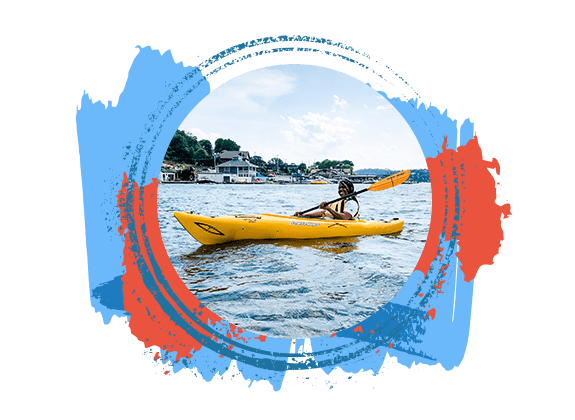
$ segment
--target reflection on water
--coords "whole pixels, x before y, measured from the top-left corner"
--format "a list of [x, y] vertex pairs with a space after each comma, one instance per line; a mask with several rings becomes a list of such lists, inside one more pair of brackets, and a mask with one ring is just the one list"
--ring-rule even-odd
[[353, 325], [372, 314], [393, 297], [410, 275], [421, 253], [427, 236], [431, 206], [430, 184], [402, 185], [382, 193], [368, 193], [362, 201], [362, 218], [381, 220], [399, 217], [405, 220], [403, 233], [392, 236], [276, 241], [245, 241], [209, 246], [199, 244], [182, 228], [173, 215], [174, 210], [189, 211], [210, 215], [268, 212], [285, 215], [315, 204], [310, 197], [322, 200], [337, 196], [336, 186], [310, 185], [293, 186], [265, 185], [180, 185], [160, 184], [158, 195], [158, 213], [163, 240], [173, 265], [188, 288], [209, 308], [223, 318], [245, 329], [271, 336], [290, 338], [327, 335]]

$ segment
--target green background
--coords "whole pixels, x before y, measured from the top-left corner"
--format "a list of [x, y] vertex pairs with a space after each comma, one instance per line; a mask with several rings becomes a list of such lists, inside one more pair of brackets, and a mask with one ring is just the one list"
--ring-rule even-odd
[[[574, 247], [558, 236], [553, 220], [562, 220], [571, 209], [562, 201], [573, 193], [559, 183], [570, 150], [569, 130], [560, 126], [568, 119], [571, 83], [568, 74], [572, 45], [568, 19], [572, 12], [547, 1], [544, 8], [528, 2], [516, 3], [483, 2], [467, 6], [460, 2], [332, 2], [323, 6], [310, 1], [226, 3], [100, 1], [84, 7], [75, 2], [32, 3], [4, 7], [1, 31], [3, 41], [3, 154], [7, 200], [5, 204], [3, 303], [3, 382], [8, 385], [3, 410], [11, 416], [106, 417], [219, 416], [223, 414], [275, 418], [310, 416], [487, 417], [556, 417], [572, 394], [569, 343], [573, 328], [567, 325], [571, 291], [561, 270]], [[84, 89], [96, 100], [117, 102], [138, 45], [172, 51], [175, 60], [191, 66], [232, 45], [257, 38], [278, 35], [309, 35], [346, 43], [368, 53], [403, 76], [424, 99], [460, 122], [471, 117], [486, 159], [498, 158], [501, 169], [498, 203], [511, 202], [513, 217], [504, 221], [505, 239], [494, 266], [482, 267], [475, 281], [472, 321], [467, 353], [461, 366], [448, 373], [438, 366], [407, 369], [390, 361], [376, 378], [363, 373], [348, 381], [348, 374], [311, 372], [307, 381], [291, 373], [278, 394], [266, 383], [255, 383], [249, 390], [240, 375], [206, 383], [187, 370], [178, 375], [163, 375], [164, 367], [155, 364], [121, 319], [106, 327], [89, 303], [79, 159], [74, 116]], [[310, 62], [306, 54], [282, 55], [282, 62]], [[362, 73], [337, 61], [338, 69], [359, 77]], [[334, 59], [314, 59], [313, 64], [336, 65]], [[234, 66], [235, 75], [255, 66], [251, 60], [248, 67]], [[273, 64], [280, 58], [267, 58], [261, 64]], [[215, 77], [212, 86], [225, 81]]]

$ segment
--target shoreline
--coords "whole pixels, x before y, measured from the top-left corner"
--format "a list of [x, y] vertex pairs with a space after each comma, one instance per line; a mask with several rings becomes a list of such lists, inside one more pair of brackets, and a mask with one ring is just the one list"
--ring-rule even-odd
[[[262, 182], [250, 183], [246, 182], [240, 183], [232, 183], [234, 182], [226, 183], [207, 182], [185, 181], [158, 181], [159, 184], [175, 185], [182, 184], [207, 185], [272, 185], [315, 185], [313, 186], [322, 185], [337, 185], [337, 182], [332, 183], [320, 184], [300, 183], [294, 182], [285, 182], [281, 183], [277, 182]], [[428, 184], [431, 182], [404, 182], [404, 185]], [[354, 185], [370, 185], [373, 183], [354, 183]]]

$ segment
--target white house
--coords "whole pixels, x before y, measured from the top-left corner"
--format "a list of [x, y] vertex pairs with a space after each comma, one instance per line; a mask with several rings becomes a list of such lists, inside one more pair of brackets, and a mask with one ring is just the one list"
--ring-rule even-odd
[[234, 156], [231, 160], [216, 166], [216, 172], [203, 172], [198, 175], [198, 180], [209, 180], [218, 183], [251, 183], [253, 178], [257, 176], [257, 166], [249, 162], [239, 158], [239, 156]]

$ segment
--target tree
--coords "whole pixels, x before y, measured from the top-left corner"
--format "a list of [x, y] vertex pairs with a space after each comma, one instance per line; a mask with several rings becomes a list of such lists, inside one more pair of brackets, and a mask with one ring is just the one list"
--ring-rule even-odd
[[250, 158], [250, 163], [251, 163], [259, 167], [259, 168], [263, 168], [266, 166], [266, 162], [259, 156], [254, 156]]
[[206, 152], [208, 156], [208, 157], [212, 157], [213, 153], [213, 150], [211, 142], [208, 140], [200, 140], [198, 143]]
[[194, 150], [194, 160], [202, 160], [211, 158], [211, 157], [205, 149], [199, 144], [198, 144]]
[[178, 163], [189, 163], [193, 162], [195, 149], [197, 145], [197, 138], [194, 136], [190, 136], [181, 130], [177, 130], [165, 154], [164, 160], [172, 161]]
[[267, 164], [268, 167], [274, 170], [280, 170], [278, 169], [285, 166], [285, 163], [280, 159], [275, 157], [271, 159], [270, 159]]
[[240, 151], [240, 145], [239, 145], [232, 140], [230, 139], [226, 139], [218, 138], [215, 143], [215, 146], [214, 153], [219, 153], [225, 150], [230, 151]]

